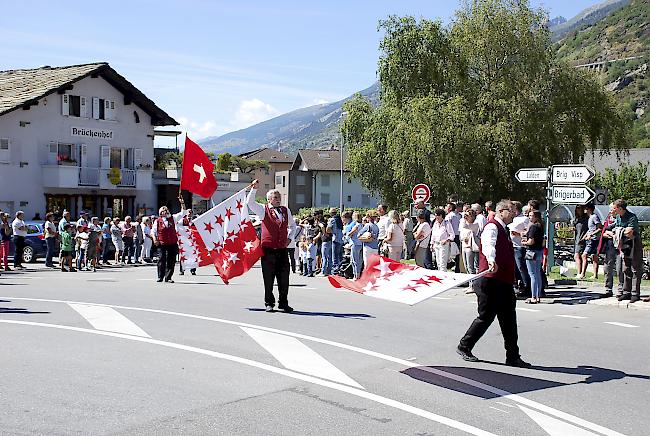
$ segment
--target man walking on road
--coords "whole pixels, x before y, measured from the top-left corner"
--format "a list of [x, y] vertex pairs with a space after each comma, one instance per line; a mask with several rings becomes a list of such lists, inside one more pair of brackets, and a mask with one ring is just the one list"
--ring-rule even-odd
[[472, 349], [497, 316], [502, 331], [506, 353], [506, 365], [527, 368], [532, 366], [521, 359], [517, 342], [518, 338], [516, 316], [516, 297], [513, 289], [515, 264], [514, 259], [514, 253], [507, 229], [507, 225], [511, 222], [514, 215], [512, 203], [508, 200], [503, 200], [498, 203], [493, 217], [490, 217], [481, 235], [481, 249], [479, 255], [479, 273], [488, 270], [487, 274], [474, 282], [478, 303], [478, 315], [462, 338], [457, 348], [457, 353], [466, 361], [475, 362], [479, 360], [472, 353]]
[[172, 275], [174, 271], [178, 247], [178, 240], [174, 220], [166, 206], [159, 208], [159, 218], [156, 219], [152, 227], [152, 233], [154, 244], [160, 248], [160, 255], [157, 266], [158, 274], [158, 278], [157, 282], [166, 282], [173, 283]]
[[262, 272], [265, 290], [265, 306], [267, 312], [274, 312], [275, 298], [273, 291], [274, 283], [277, 279], [278, 293], [278, 309], [288, 313], [292, 312], [293, 308], [288, 305], [289, 274], [290, 268], [288, 253], [288, 247], [292, 240], [296, 230], [296, 224], [291, 212], [287, 207], [281, 206], [281, 193], [275, 189], [268, 191], [266, 195], [267, 204], [263, 205], [255, 201], [255, 195], [259, 184], [258, 180], [254, 180], [251, 185], [251, 190], [248, 195], [247, 202], [249, 209], [261, 219], [261, 246], [264, 254], [261, 258]]
[[632, 303], [640, 300], [640, 294], [641, 278], [643, 271], [643, 247], [639, 225], [637, 216], [628, 210], [626, 200], [619, 199], [614, 202], [614, 212], [617, 216], [616, 221], [616, 226], [617, 234], [614, 239], [614, 244], [620, 251], [621, 260], [620, 265], [623, 271], [624, 281], [622, 293], [616, 297], [619, 301], [628, 300]]

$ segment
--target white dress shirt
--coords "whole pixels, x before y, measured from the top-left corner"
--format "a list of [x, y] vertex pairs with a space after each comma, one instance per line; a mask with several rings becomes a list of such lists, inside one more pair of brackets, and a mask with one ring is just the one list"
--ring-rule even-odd
[[[251, 189], [247, 197], [247, 204], [249, 208], [254, 214], [258, 216], [260, 221], [264, 219], [266, 211], [265, 205], [256, 202], [255, 199], [256, 189]], [[276, 209], [276, 213], [283, 219], [288, 219], [288, 238], [289, 242], [293, 241], [297, 228], [297, 226], [291, 212], [287, 206], [287, 217], [282, 216], [281, 210]]]
[[455, 237], [455, 233], [453, 229], [452, 224], [448, 221], [444, 220], [440, 223], [435, 219], [431, 227], [431, 244], [432, 246], [437, 243], [441, 243], [447, 240], [454, 241]]
[[18, 236], [26, 237], [27, 236], [27, 232], [26, 225], [24, 221], [17, 218], [15, 218], [12, 223], [12, 227], [13, 235]]
[[[483, 255], [485, 256], [488, 262], [494, 263], [496, 258], [496, 244], [498, 233], [498, 229], [494, 223], [489, 223], [485, 225], [485, 226], [481, 235], [481, 246]], [[505, 223], [498, 217], [496, 216], [493, 218], [507, 231]]]

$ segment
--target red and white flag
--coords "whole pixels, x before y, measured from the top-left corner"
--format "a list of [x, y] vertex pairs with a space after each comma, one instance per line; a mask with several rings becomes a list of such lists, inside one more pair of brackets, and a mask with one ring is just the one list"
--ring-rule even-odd
[[212, 264], [211, 258], [203, 242], [195, 228], [189, 221], [190, 217], [187, 216], [187, 211], [184, 210], [174, 215], [175, 226], [178, 239], [180, 261], [184, 270], [195, 268]]
[[328, 276], [330, 283], [337, 288], [345, 288], [358, 293], [377, 298], [413, 305], [440, 294], [450, 289], [478, 278], [487, 272], [476, 275], [437, 271], [424, 268], [414, 265], [408, 265], [375, 254], [370, 256], [366, 267], [359, 280], [353, 281], [337, 276]]
[[204, 151], [195, 143], [186, 136], [182, 168], [180, 187], [191, 192], [199, 195], [207, 199], [211, 198], [218, 185], [215, 177], [213, 173], [214, 165]]
[[214, 264], [224, 283], [228, 284], [230, 279], [244, 274], [256, 263], [263, 254], [257, 234], [249, 216], [246, 200], [246, 188], [206, 212], [193, 221], [212, 258]]

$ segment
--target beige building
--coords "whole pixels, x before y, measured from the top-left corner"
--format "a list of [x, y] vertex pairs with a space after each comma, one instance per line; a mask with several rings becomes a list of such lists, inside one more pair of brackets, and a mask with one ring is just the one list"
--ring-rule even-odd
[[260, 169], [251, 173], [252, 178], [259, 180], [259, 190], [264, 193], [269, 190], [275, 188], [278, 183], [276, 179], [276, 173], [289, 170], [292, 166], [294, 158], [282, 152], [268, 148], [262, 148], [241, 154], [238, 156], [248, 160], [261, 160], [269, 162], [269, 169]]

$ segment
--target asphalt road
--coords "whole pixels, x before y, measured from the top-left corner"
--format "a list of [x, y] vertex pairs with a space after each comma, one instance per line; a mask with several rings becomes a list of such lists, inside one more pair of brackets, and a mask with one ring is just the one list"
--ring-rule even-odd
[[475, 298], [456, 289], [412, 307], [333, 289], [325, 279], [291, 276], [290, 303], [296, 310], [293, 314], [264, 312], [261, 271], [256, 268], [226, 287], [208, 266], [195, 275], [175, 276], [175, 284], [156, 283], [154, 267], [109, 268], [95, 272], [63, 273], [37, 265], [24, 272], [0, 276], [0, 319], [2, 378], [0, 385], [0, 434], [156, 434], [275, 434], [490, 435], [648, 435], [645, 419], [650, 398], [650, 312], [589, 305], [546, 304], [531, 306], [517, 303], [521, 356], [535, 366], [531, 370], [503, 366], [504, 350], [496, 322], [473, 351], [483, 362], [463, 362], [454, 352], [458, 341], [476, 314]]

